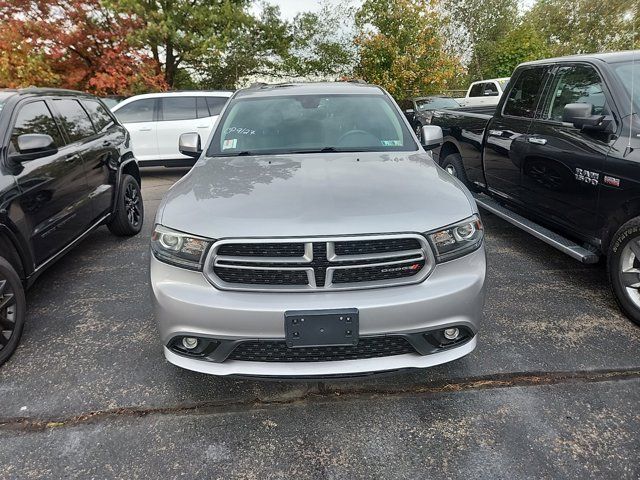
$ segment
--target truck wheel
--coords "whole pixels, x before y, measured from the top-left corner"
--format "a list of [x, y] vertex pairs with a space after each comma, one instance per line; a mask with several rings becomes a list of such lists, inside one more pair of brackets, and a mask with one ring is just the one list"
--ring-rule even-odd
[[611, 243], [607, 260], [608, 273], [614, 295], [622, 311], [635, 323], [640, 325], [640, 218], [634, 218], [621, 226], [615, 234]]
[[453, 176], [457, 178], [463, 182], [468, 188], [472, 188], [472, 186], [468, 180], [466, 174], [462, 160], [461, 156], [457, 153], [453, 153], [448, 155], [441, 161], [441, 165], [443, 169]]
[[17, 347], [24, 327], [26, 312], [26, 304], [23, 286], [18, 275], [14, 269], [4, 258], [0, 257], [0, 365], [2, 365], [13, 353]]
[[122, 177], [121, 184], [116, 202], [116, 210], [115, 215], [108, 224], [109, 231], [118, 236], [133, 236], [140, 232], [144, 218], [144, 208], [139, 185], [135, 178], [125, 173]]

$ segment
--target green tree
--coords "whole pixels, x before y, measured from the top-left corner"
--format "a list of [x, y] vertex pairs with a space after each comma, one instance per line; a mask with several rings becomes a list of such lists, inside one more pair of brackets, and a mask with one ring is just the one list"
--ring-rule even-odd
[[554, 55], [563, 55], [583, 53], [591, 53], [615, 50], [624, 50], [632, 48], [633, 42], [632, 36], [633, 22], [638, 26], [640, 7], [640, 0], [611, 0], [607, 1], [585, 0], [538, 0], [531, 10], [525, 14], [525, 22], [529, 24], [542, 35]]
[[131, 33], [134, 37], [148, 47], [155, 61], [157, 72], [162, 72], [169, 87], [176, 87], [176, 77], [180, 69], [188, 70], [201, 65], [203, 59], [210, 55], [224, 55], [226, 46], [238, 29], [251, 24], [252, 17], [248, 12], [249, 0], [108, 0], [108, 5], [117, 12], [141, 19], [143, 23], [141, 28]]
[[439, 19], [434, 1], [424, 0], [366, 0], [356, 15], [356, 24], [359, 30], [356, 43], [359, 47], [359, 58], [354, 74], [368, 81], [382, 86], [397, 98], [421, 95], [440, 91], [447, 88], [459, 66], [458, 62], [444, 51], [439, 28]]
[[468, 61], [468, 80], [473, 81], [496, 76], [492, 70], [493, 56], [496, 46], [513, 28], [518, 22], [518, 0], [444, 0], [442, 5], [443, 19], [446, 23], [446, 34], [451, 50], [456, 51]]
[[509, 77], [518, 64], [528, 61], [546, 58], [553, 55], [549, 46], [539, 31], [526, 22], [522, 22], [493, 44], [492, 50], [484, 62], [485, 68], [484, 72], [491, 77]]

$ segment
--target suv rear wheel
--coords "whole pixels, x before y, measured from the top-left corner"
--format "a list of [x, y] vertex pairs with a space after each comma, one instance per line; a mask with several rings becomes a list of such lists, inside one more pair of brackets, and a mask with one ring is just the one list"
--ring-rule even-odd
[[13, 353], [17, 347], [23, 330], [26, 313], [26, 304], [23, 286], [18, 275], [12, 266], [4, 258], [0, 257], [0, 365], [2, 365]]
[[108, 224], [109, 230], [114, 234], [120, 236], [133, 236], [140, 232], [144, 218], [144, 208], [139, 184], [133, 176], [127, 174], [123, 174], [117, 200], [115, 216]]
[[620, 227], [614, 236], [610, 246], [607, 264], [608, 272], [613, 292], [618, 303], [623, 312], [636, 324], [640, 325], [640, 218], [634, 218]]

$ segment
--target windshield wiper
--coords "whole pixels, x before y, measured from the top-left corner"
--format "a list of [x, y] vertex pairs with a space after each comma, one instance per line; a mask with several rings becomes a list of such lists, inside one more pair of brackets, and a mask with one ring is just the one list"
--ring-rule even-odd
[[335, 147], [324, 147], [320, 149], [308, 149], [291, 151], [290, 153], [296, 154], [311, 153], [321, 153], [332, 152], [336, 152], [341, 151]]

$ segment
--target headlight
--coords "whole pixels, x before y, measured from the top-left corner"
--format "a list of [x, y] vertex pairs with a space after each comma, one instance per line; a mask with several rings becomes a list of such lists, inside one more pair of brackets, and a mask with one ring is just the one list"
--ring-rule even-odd
[[212, 242], [209, 240], [169, 229], [161, 225], [156, 225], [152, 234], [151, 241], [151, 249], [157, 259], [166, 263], [185, 268], [195, 270], [202, 271], [205, 254]]
[[483, 227], [481, 221], [477, 215], [474, 216], [464, 221], [439, 231], [427, 235], [429, 239], [434, 247], [438, 263], [454, 259], [465, 255], [477, 249], [481, 246], [483, 238]]

